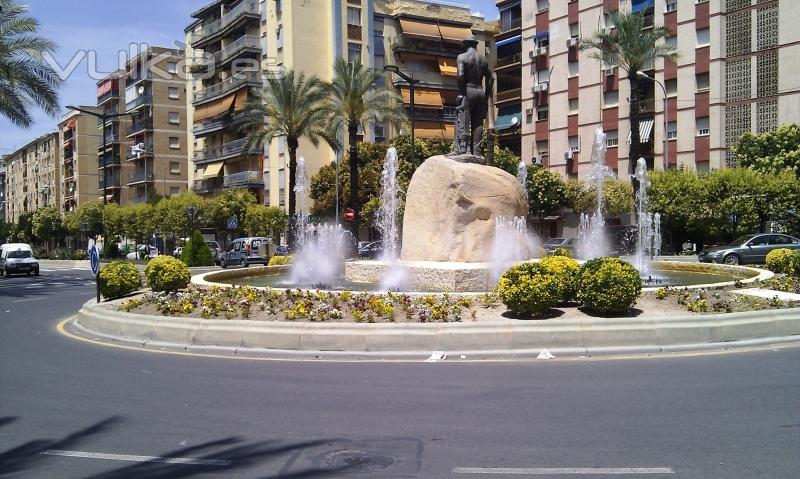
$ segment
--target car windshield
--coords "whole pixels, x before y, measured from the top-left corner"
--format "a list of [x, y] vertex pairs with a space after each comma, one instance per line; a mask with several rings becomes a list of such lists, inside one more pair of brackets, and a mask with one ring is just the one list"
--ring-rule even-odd
[[728, 244], [731, 246], [738, 246], [742, 245], [754, 237], [756, 235], [746, 235], [738, 238], [730, 243]]
[[24, 250], [18, 250], [14, 251], [10, 251], [8, 255], [9, 258], [32, 258], [32, 254], [30, 251]]
[[564, 238], [553, 238], [544, 243], [547, 245], [556, 245], [561, 244], [564, 242]]

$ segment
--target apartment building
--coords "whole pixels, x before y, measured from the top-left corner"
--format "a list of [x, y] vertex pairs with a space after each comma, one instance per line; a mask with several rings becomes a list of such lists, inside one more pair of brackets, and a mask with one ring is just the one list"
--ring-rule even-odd
[[13, 153], [4, 157], [5, 169], [5, 217], [7, 222], [17, 223], [21, 215], [32, 212], [39, 208], [51, 206], [57, 207], [60, 193], [60, 183], [58, 134], [54, 132], [40, 136]]
[[126, 180], [132, 169], [127, 160], [128, 145], [123, 134], [130, 129], [130, 118], [125, 115], [126, 109], [124, 90], [125, 72], [121, 71], [112, 74], [97, 83], [97, 108], [109, 118], [105, 123], [106, 144], [104, 148], [102, 141], [104, 123], [102, 118], [97, 118], [97, 126], [100, 139], [98, 146], [98, 186], [101, 195], [106, 194], [106, 201], [121, 204], [126, 204], [129, 196]]
[[[606, 12], [617, 10], [642, 12], [648, 25], [663, 25], [673, 34], [668, 41], [677, 47], [680, 57], [676, 63], [659, 60], [644, 72], [659, 82], [641, 81], [640, 136], [644, 157], [652, 169], [679, 166], [704, 171], [725, 166], [731, 146], [744, 131], [768, 131], [784, 123], [800, 121], [800, 77], [795, 59], [800, 57], [800, 35], [786, 20], [800, 15], [800, 3], [792, 1], [720, 0], [635, 0], [525, 1], [505, 0], [496, 2], [500, 11], [501, 33], [495, 38], [498, 50], [498, 128], [503, 127], [500, 140], [518, 147], [527, 162], [536, 161], [569, 177], [584, 177], [589, 173], [591, 145], [597, 126], [607, 133], [607, 164], [624, 177], [629, 170], [629, 85], [624, 71], [602, 64], [577, 48], [581, 37], [589, 37], [600, 28], [613, 29]], [[665, 126], [664, 92], [667, 98]], [[519, 83], [512, 78], [520, 71]]]
[[[59, 204], [62, 212], [72, 211], [82, 204], [96, 200], [101, 197], [98, 178], [100, 178], [98, 167], [98, 142], [101, 136], [96, 117], [76, 111], [70, 111], [61, 117], [58, 127], [58, 146], [60, 153], [60, 183]], [[96, 111], [96, 106], [80, 106], [81, 109]]]
[[186, 191], [188, 184], [187, 158], [188, 154], [186, 99], [186, 75], [184, 71], [185, 51], [152, 46], [143, 50], [126, 65], [124, 97], [125, 111], [130, 120], [123, 132], [122, 126], [127, 122], [120, 120], [118, 129], [113, 129], [108, 140], [118, 140], [119, 144], [130, 146], [125, 160], [127, 165], [127, 202], [132, 203], [142, 203], [151, 198], [176, 195]]
[[[0, 221], [6, 221], [5, 201], [6, 179], [6, 173], [5, 156], [0, 156]], [[1, 241], [5, 238], [0, 238]]]

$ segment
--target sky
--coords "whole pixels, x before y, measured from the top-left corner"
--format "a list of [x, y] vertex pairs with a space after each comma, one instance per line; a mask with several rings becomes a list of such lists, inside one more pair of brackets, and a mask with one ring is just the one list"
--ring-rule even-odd
[[[54, 57], [68, 74], [60, 95], [62, 114], [64, 105], [96, 105], [96, 80], [120, 68], [119, 52], [135, 51], [139, 43], [161, 46], [174, 46], [176, 41], [184, 41], [183, 29], [190, 22], [190, 13], [211, 0], [138, 0], [126, 2], [115, 0], [17, 0], [29, 6], [29, 15], [38, 19], [41, 25], [39, 33], [57, 43], [59, 47]], [[34, 123], [29, 129], [18, 128], [0, 116], [0, 155], [11, 153], [40, 135], [57, 130], [57, 119], [49, 117], [37, 109], [33, 109]], [[495, 0], [458, 0], [454, 2], [470, 6], [473, 12], [480, 12], [488, 21], [498, 17]], [[73, 69], [66, 68], [71, 62], [78, 67]]]

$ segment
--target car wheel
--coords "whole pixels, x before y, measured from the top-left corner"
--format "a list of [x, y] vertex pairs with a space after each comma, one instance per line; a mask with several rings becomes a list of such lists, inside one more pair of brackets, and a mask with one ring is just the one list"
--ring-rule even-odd
[[39, 276], [40, 274], [39, 270], [37, 268], [34, 272], [35, 277], [36, 276]]
[[246, 259], [242, 259], [241, 262], [242, 269], [243, 268], [247, 268], [249, 265]]
[[726, 255], [723, 259], [724, 264], [732, 265], [739, 265], [740, 263], [740, 257], [736, 254], [731, 253], [731, 254]]
[[32, 275], [31, 274], [31, 271], [29, 271], [25, 274], [28, 276]]
[[219, 264], [221, 268], [226, 269], [227, 267], [227, 265], [225, 261], [221, 259]]

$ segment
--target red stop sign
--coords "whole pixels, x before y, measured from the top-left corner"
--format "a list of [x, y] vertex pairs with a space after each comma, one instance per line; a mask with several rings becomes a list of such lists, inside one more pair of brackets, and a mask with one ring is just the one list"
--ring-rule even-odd
[[355, 211], [351, 208], [347, 208], [344, 213], [344, 219], [348, 221], [353, 221], [355, 218]]

